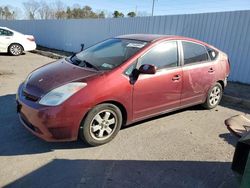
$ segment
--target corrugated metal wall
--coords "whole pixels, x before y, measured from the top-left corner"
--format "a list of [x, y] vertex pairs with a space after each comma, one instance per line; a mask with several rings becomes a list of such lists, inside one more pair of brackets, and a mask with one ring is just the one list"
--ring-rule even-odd
[[80, 43], [85, 43], [86, 47], [106, 38], [123, 34], [140, 33], [168, 34], [175, 35], [180, 35], [199, 39], [215, 46], [227, 53], [230, 58], [232, 71], [229, 79], [232, 81], [237, 81], [250, 84], [250, 11], [235, 11], [233, 12], [207, 13], [200, 14], [180, 15], [158, 16], [151, 17], [131, 18], [104, 19], [64, 20], [46, 20], [26, 21], [22, 20], [14, 21], [0, 21], [0, 25], [9, 27], [28, 34], [33, 34], [36, 38], [38, 44], [48, 47], [69, 51], [78, 51], [80, 48]]

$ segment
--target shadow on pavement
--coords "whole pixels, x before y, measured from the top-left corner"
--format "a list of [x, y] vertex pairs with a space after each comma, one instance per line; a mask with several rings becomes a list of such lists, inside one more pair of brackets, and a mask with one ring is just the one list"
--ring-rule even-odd
[[[245, 113], [250, 114], [250, 108], [242, 103], [232, 102], [234, 101], [229, 101], [225, 99], [222, 98], [222, 100], [220, 104], [220, 106], [221, 106], [231, 109], [239, 111], [243, 113]], [[236, 113], [235, 115], [237, 115]]]
[[224, 188], [232, 187], [237, 188], [239, 186], [230, 168], [230, 163], [225, 162], [183, 161], [146, 161], [124, 160], [77, 160], [55, 159], [49, 163], [11, 183], [5, 187], [61, 187], [69, 188], [72, 187], [122, 187], [162, 187], [177, 188], [181, 187], [190, 188], [204, 188], [217, 187]]
[[219, 137], [221, 138], [229, 144], [235, 147], [236, 147], [237, 142], [238, 140], [238, 138], [230, 133], [223, 133], [225, 134], [220, 134]]
[[197, 106], [194, 106], [182, 109], [167, 113], [160, 115], [154, 117], [139, 121], [140, 122], [133, 123], [127, 126], [122, 127], [122, 129], [124, 129], [139, 125], [140, 124], [150, 121], [157, 120], [155, 119], [163, 118], [167, 116], [171, 116], [171, 115], [180, 113], [188, 110], [191, 111], [198, 111], [207, 110], [200, 105], [195, 105]]
[[[8, 53], [0, 53], [0, 56], [4, 56], [17, 57], [15, 56], [14, 56]], [[25, 55], [25, 52], [24, 52], [20, 55]]]
[[52, 143], [46, 142], [36, 137], [23, 127], [23, 126], [19, 121], [18, 117], [16, 113], [16, 108], [15, 95], [11, 95], [1, 96], [0, 99], [0, 144], [1, 142], [0, 151], [0, 156], [8, 156], [17, 155], [32, 154], [48, 152], [52, 151], [56, 149], [70, 149], [83, 148], [88, 147], [84, 143], [80, 141], [59, 143]]
[[0, 56], [12, 56], [8, 53], [0, 53]]

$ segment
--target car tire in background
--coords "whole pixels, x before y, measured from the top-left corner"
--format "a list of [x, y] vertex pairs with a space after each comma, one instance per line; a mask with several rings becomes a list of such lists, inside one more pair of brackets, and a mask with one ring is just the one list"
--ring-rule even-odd
[[205, 103], [203, 103], [203, 107], [207, 109], [212, 109], [216, 107], [220, 102], [222, 97], [223, 91], [223, 89], [220, 83], [216, 83], [208, 92], [207, 97]]
[[88, 145], [92, 146], [96, 146], [104, 144], [109, 142], [116, 136], [120, 129], [122, 125], [123, 119], [121, 111], [118, 107], [112, 104], [108, 103], [104, 103], [96, 106], [91, 110], [89, 112], [86, 117], [82, 122], [80, 128], [79, 134], [82, 140], [86, 142]]
[[9, 53], [14, 56], [18, 56], [22, 54], [23, 52], [23, 48], [20, 44], [14, 43], [10, 45], [8, 49]]

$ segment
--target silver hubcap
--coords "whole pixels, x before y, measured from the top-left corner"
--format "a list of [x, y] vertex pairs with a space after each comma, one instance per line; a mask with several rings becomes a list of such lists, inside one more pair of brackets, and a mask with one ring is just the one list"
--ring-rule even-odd
[[210, 92], [209, 101], [212, 106], [213, 106], [217, 105], [220, 99], [221, 95], [221, 89], [217, 86], [215, 86], [212, 90], [211, 94]]
[[10, 52], [15, 55], [20, 55], [22, 51], [22, 49], [20, 45], [12, 45], [10, 49]]
[[95, 139], [98, 140], [104, 140], [108, 138], [112, 135], [115, 130], [117, 126], [117, 117], [116, 113], [110, 110], [104, 110], [95, 115], [95, 116], [91, 122], [90, 131], [91, 136]]

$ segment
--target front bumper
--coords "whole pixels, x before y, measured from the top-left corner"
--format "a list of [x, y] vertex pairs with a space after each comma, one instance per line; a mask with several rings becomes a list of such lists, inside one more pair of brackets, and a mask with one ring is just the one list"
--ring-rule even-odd
[[17, 97], [16, 102], [17, 100], [17, 111], [20, 120], [23, 125], [32, 133], [42, 139], [46, 141], [71, 141], [76, 140], [78, 136], [78, 132], [80, 124], [84, 115], [87, 110], [85, 110], [80, 106], [74, 105], [70, 103], [64, 103], [58, 106], [53, 107], [49, 107], [41, 105], [37, 102], [32, 101], [25, 98], [22, 93], [22, 89], [23, 85], [21, 84], [18, 90]]

